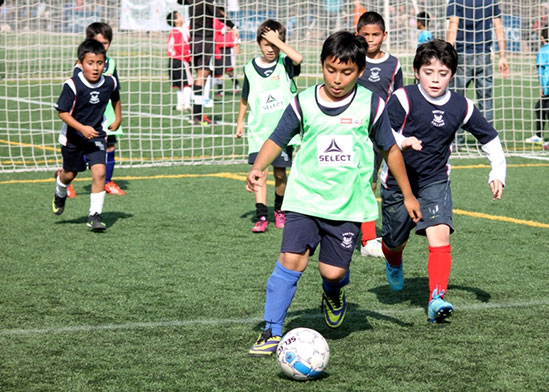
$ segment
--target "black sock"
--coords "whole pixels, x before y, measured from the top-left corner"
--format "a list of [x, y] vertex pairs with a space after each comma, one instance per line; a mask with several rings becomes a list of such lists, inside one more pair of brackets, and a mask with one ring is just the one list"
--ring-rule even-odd
[[197, 103], [195, 99], [195, 101], [193, 101], [193, 117], [202, 118], [202, 86], [193, 85], [193, 95], [195, 96], [199, 103]]
[[262, 217], [267, 217], [268, 213], [268, 209], [266, 205], [262, 203], [256, 203], [256, 214], [258, 219], [260, 219]]
[[276, 210], [281, 210], [282, 205], [284, 196], [278, 195], [275, 191], [275, 195], [274, 208]]

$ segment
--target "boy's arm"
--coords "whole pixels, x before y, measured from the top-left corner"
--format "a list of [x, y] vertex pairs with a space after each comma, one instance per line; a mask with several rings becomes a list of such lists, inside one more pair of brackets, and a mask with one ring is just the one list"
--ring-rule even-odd
[[501, 199], [502, 192], [505, 185], [506, 171], [506, 161], [499, 136], [498, 136], [482, 146], [483, 151], [486, 153], [491, 165], [491, 169], [488, 182], [492, 193], [493, 200]]
[[408, 178], [402, 155], [397, 145], [395, 144], [387, 151], [382, 151], [385, 160], [392, 174], [400, 188], [404, 198], [404, 205], [409, 214], [409, 215], [413, 222], [417, 223], [422, 217], [419, 203], [413, 194], [411, 188]]
[[87, 139], [91, 139], [100, 135], [98, 133], [94, 128], [90, 126], [84, 125], [79, 122], [68, 112], [59, 112], [58, 114], [60, 119], [66, 123], [70, 127], [77, 130], [79, 132]]
[[249, 192], [257, 192], [259, 187], [261, 186], [259, 180], [262, 176], [263, 170], [268, 167], [269, 164], [272, 163], [281, 152], [283, 149], [270, 139], [267, 139], [261, 148], [249, 173], [247, 177], [246, 184], [246, 190]]
[[457, 33], [459, 22], [459, 17], [455, 16], [451, 16], [449, 19], [449, 23], [448, 30], [446, 36], [446, 41], [455, 46], [455, 42], [457, 37]]
[[241, 97], [239, 111], [237, 121], [237, 127], [235, 135], [236, 138], [239, 138], [243, 136], [244, 132], [244, 120], [248, 107], [248, 102], [246, 99], [242, 98]]
[[300, 65], [303, 60], [303, 56], [296, 50], [289, 45], [284, 42], [280, 39], [277, 31], [272, 30], [268, 30], [261, 36], [266, 40], [272, 44], [276, 46], [283, 52], [291, 59], [294, 66]]
[[509, 71], [508, 64], [506, 58], [505, 51], [506, 47], [505, 38], [502, 21], [500, 17], [493, 19], [494, 30], [495, 32], [498, 44], [499, 52], [498, 70], [504, 79], [508, 77]]
[[119, 127], [121, 123], [122, 117], [121, 101], [119, 100], [113, 103], [113, 105], [115, 114], [115, 118], [114, 122], [110, 125], [109, 124], [109, 129], [112, 131], [116, 131]]

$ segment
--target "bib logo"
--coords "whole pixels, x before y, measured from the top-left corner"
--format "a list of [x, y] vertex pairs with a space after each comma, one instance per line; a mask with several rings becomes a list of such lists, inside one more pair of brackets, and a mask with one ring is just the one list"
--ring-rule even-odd
[[381, 69], [378, 67], [374, 67], [370, 69], [370, 75], [368, 78], [369, 81], [374, 82], [379, 82], [380, 80], [380, 76], [379, 76]]
[[354, 235], [354, 233], [350, 232], [346, 232], [342, 234], [342, 239], [341, 246], [346, 249], [350, 249], [352, 247], [352, 243]]
[[344, 135], [334, 136], [320, 135], [317, 140], [317, 147], [318, 163], [320, 167], [349, 166], [353, 166], [353, 144], [351, 135]]
[[90, 98], [89, 103], [94, 104], [96, 104], [100, 102], [99, 98], [99, 94], [101, 94], [97, 91], [93, 91], [91, 92], [90, 93]]
[[268, 92], [262, 95], [261, 100], [263, 103], [261, 107], [264, 112], [271, 112], [279, 110], [285, 108], [282, 100], [275, 90], [274, 92]]
[[445, 126], [444, 117], [443, 119], [444, 111], [438, 110], [434, 110], [432, 111], [433, 115], [433, 119], [431, 123], [432, 125], [437, 127], [441, 127]]

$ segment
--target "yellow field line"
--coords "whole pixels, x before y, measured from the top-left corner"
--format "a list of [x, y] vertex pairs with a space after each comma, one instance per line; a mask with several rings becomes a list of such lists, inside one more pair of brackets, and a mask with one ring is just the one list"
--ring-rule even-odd
[[491, 215], [477, 212], [473, 212], [457, 209], [453, 209], [453, 213], [461, 215], [464, 215], [472, 217], [497, 221], [501, 221], [511, 223], [523, 225], [540, 228], [544, 228], [549, 229], [549, 224], [542, 223], [529, 220], [525, 220], [513, 218], [502, 216]]

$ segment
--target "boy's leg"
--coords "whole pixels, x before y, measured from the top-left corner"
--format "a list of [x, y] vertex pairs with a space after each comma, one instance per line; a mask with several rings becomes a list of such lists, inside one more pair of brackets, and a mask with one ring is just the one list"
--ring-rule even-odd
[[284, 228], [285, 222], [285, 216], [283, 211], [281, 210], [287, 181], [286, 167], [274, 167], [273, 173], [275, 180], [275, 193], [274, 206], [275, 226], [278, 228]]
[[84, 148], [72, 145], [66, 146], [62, 145], [61, 149], [63, 160], [63, 169], [56, 173], [56, 189], [52, 204], [52, 210], [57, 215], [61, 215], [64, 211], [65, 204], [69, 186], [71, 186], [72, 181], [76, 176], [78, 172], [86, 170], [86, 164], [84, 158]]
[[269, 169], [265, 169], [263, 172], [262, 178], [259, 180], [261, 185], [255, 193], [255, 201], [257, 221], [252, 229], [253, 233], [261, 233], [265, 232], [268, 225], [268, 209], [266, 205], [267, 201], [267, 186], [266, 182], [269, 171]]
[[104, 189], [107, 193], [115, 195], [124, 195], [125, 193], [112, 179], [113, 174], [116, 162], [115, 160], [115, 156], [116, 136], [111, 135], [107, 137], [107, 152], [106, 167], [105, 182]]

